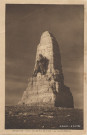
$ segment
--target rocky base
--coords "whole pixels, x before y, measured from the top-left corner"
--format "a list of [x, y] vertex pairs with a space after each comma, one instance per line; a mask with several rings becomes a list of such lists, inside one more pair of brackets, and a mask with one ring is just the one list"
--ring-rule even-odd
[[30, 79], [32, 80], [30, 81], [26, 90], [26, 92], [25, 90], [22, 98], [20, 102], [19, 101], [19, 105], [27, 104], [31, 106], [50, 106], [63, 107], [72, 108], [74, 107], [73, 98], [69, 88], [64, 85], [61, 86], [61, 87], [53, 89], [54, 84], [55, 84], [55, 88], [56, 87], [59, 87], [57, 86], [56, 85], [58, 85], [58, 83], [54, 81], [50, 80], [51, 81], [47, 81], [50, 79], [46, 76], [48, 75], [42, 75], [38, 77], [34, 77]]

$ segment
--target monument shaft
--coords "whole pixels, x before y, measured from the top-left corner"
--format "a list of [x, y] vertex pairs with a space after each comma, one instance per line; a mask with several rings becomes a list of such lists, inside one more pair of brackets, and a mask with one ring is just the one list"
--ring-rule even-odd
[[41, 105], [48, 106], [67, 107], [74, 107], [73, 98], [72, 94], [71, 93], [69, 88], [64, 85], [64, 79], [62, 71], [61, 58], [58, 44], [55, 38], [52, 34], [47, 31], [46, 31], [42, 34], [39, 45], [37, 47], [36, 59], [35, 64], [34, 71], [32, 76], [29, 81], [27, 89], [24, 91], [23, 96], [19, 104], [25, 104], [32, 105], [43, 106]]

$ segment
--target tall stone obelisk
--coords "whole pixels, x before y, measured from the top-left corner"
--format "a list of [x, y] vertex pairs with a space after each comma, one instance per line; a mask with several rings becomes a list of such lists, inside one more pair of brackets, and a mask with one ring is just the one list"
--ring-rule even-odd
[[59, 48], [58, 44], [55, 38], [52, 34], [47, 31], [46, 31], [42, 34], [39, 45], [37, 47], [36, 59], [35, 64], [34, 71], [32, 76], [29, 81], [27, 89], [24, 92], [21, 101], [18, 103], [20, 104], [24, 104], [33, 105], [42, 106], [40, 105], [49, 106], [66, 107], [74, 107], [73, 98], [72, 94], [71, 93], [69, 88], [64, 85], [64, 79], [62, 70], [61, 59]]

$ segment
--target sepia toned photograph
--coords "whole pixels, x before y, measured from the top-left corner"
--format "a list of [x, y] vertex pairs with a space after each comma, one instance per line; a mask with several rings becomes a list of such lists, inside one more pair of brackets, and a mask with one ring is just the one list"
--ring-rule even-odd
[[43, 129], [70, 130], [84, 130], [84, 5], [78, 4], [79, 5], [49, 4], [6, 4], [5, 7], [5, 125], [5, 129]]

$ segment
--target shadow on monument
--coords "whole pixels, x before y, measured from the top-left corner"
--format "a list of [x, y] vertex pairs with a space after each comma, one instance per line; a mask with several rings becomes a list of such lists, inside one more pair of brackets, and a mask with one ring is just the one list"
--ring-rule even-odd
[[55, 97], [56, 95], [55, 100], [55, 106], [58, 107], [72, 108], [74, 108], [74, 104], [73, 97], [71, 93], [69, 88], [65, 86], [64, 87], [64, 91], [61, 91], [57, 93], [56, 93]]

